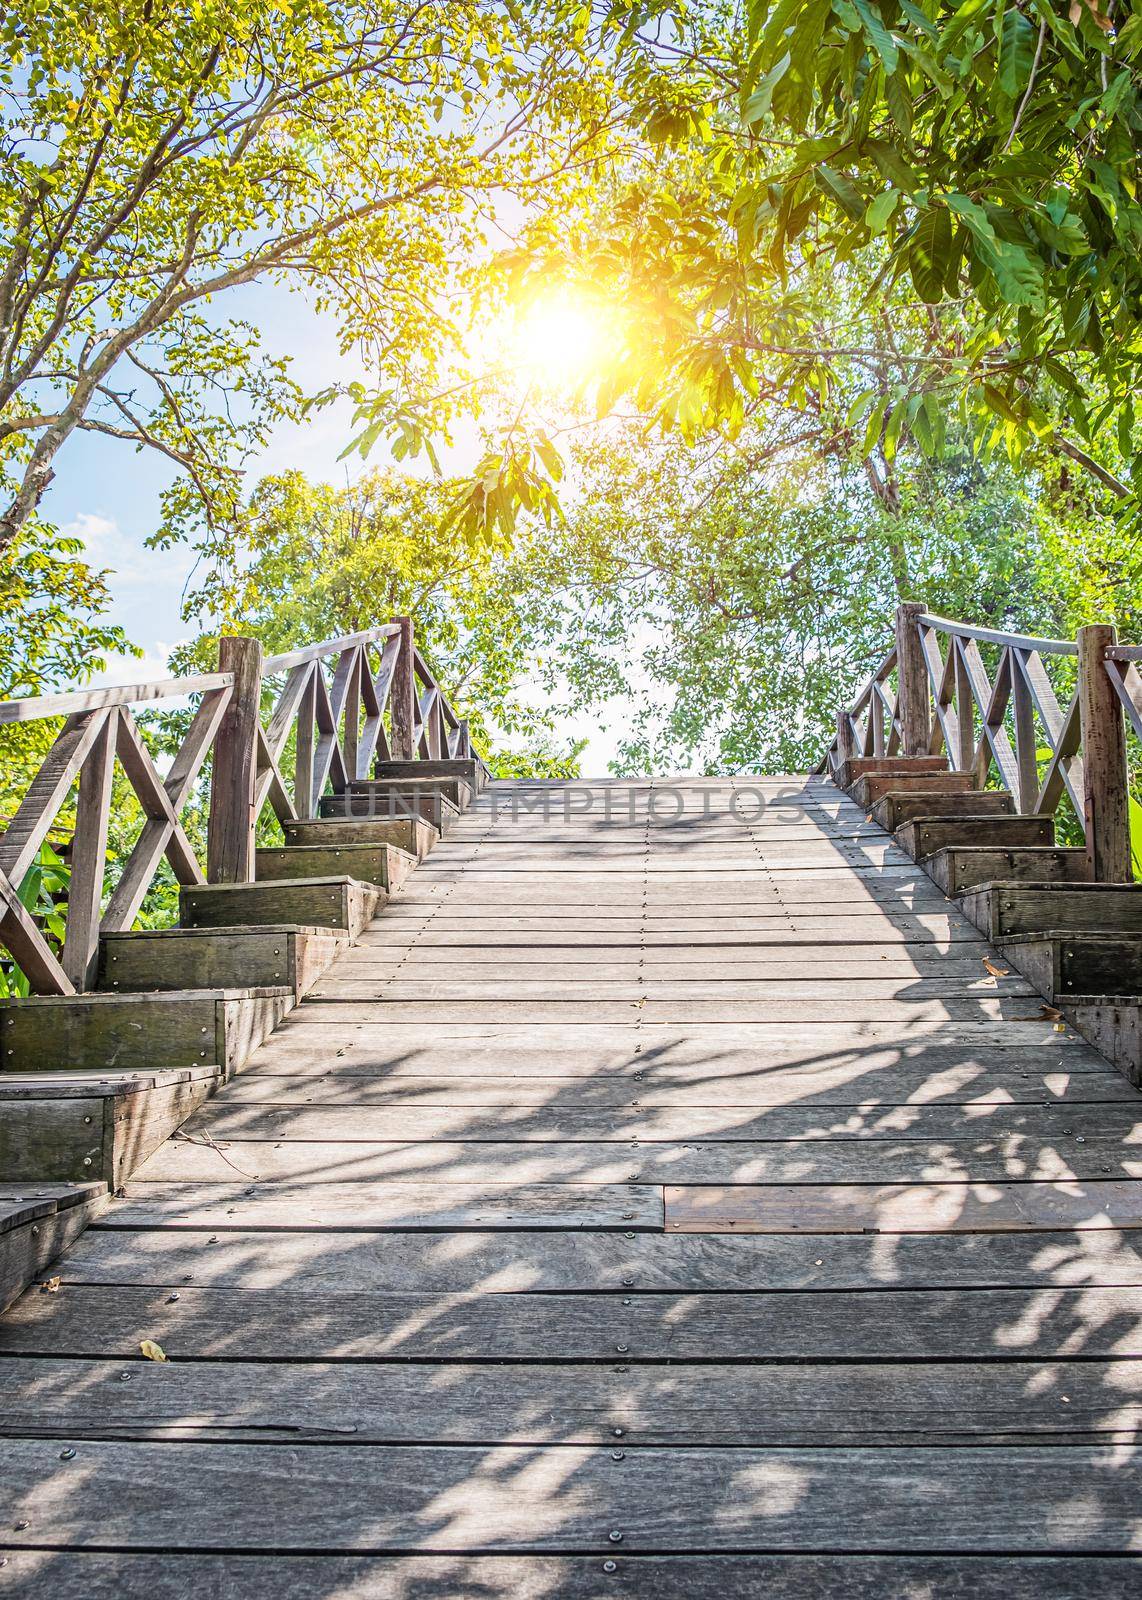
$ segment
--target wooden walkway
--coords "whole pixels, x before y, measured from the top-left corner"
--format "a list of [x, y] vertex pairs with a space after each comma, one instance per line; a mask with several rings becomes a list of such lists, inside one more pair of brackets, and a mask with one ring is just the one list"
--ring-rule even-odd
[[[0, 1327], [0, 1486], [16, 1510], [0, 1590], [28, 1595], [443, 1600], [447, 1597], [758, 1596], [1121, 1600], [1139, 1591], [1142, 1509], [1135, 1443], [1142, 1392], [1142, 1101], [1121, 1075], [1050, 1016], [917, 867], [826, 780], [744, 779], [579, 786], [491, 786], [237, 1077], [150, 1160], [62, 1264], [58, 1293], [29, 1292]], [[511, 797], [550, 807], [511, 816]], [[170, 1360], [139, 1359], [149, 1338]]]

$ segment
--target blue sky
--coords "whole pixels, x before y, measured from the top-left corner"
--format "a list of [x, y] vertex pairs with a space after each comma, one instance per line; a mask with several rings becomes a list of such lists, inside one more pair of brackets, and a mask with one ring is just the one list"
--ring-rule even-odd
[[[159, 498], [174, 469], [158, 455], [98, 434], [76, 433], [57, 461], [57, 475], [45, 498], [43, 512], [56, 525], [83, 538], [91, 564], [110, 569], [109, 583], [114, 599], [112, 618], [144, 652], [144, 659], [114, 658], [96, 681], [110, 684], [154, 676], [165, 671], [169, 651], [192, 632], [180, 619], [181, 597], [194, 563], [193, 552], [177, 547], [168, 551], [146, 550], [145, 541], [159, 523]], [[269, 355], [290, 354], [293, 376], [308, 393], [348, 376], [338, 350], [335, 326], [315, 313], [302, 295], [274, 285], [256, 284], [230, 293], [224, 314], [243, 317], [260, 326]], [[313, 479], [342, 483], [366, 468], [356, 456], [342, 463], [337, 459], [351, 434], [348, 404], [332, 406], [299, 425], [280, 424], [263, 455], [250, 467], [250, 486], [266, 473], [298, 467]], [[588, 738], [582, 769], [588, 775], [603, 774], [620, 737], [624, 706], [616, 703], [601, 725], [599, 717], [566, 719], [560, 726], [560, 736]]]

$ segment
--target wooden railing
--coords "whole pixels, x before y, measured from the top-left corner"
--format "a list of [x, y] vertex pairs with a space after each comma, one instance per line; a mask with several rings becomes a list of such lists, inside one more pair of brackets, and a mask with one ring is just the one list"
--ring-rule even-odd
[[855, 757], [889, 755], [916, 756], [946, 752], [951, 770], [973, 773], [980, 788], [994, 777], [1012, 793], [1019, 813], [1055, 815], [1066, 794], [1084, 838], [1094, 881], [1126, 882], [1133, 878], [1129, 825], [1129, 794], [1123, 709], [1142, 740], [1142, 647], [1118, 645], [1114, 627], [1097, 623], [1079, 629], [1076, 641], [1041, 638], [967, 624], [928, 613], [920, 604], [906, 603], [896, 614], [896, 643], [851, 707], [839, 711], [837, 735], [816, 770], [836, 772]]
[[[260, 641], [239, 636], [221, 639], [217, 673], [0, 702], [0, 725], [64, 718], [40, 768], [0, 837], [0, 941], [37, 994], [69, 994], [89, 988], [94, 980], [101, 934], [130, 929], [165, 857], [178, 884], [252, 881], [256, 824], [267, 803], [282, 821], [314, 817], [323, 792], [340, 793], [370, 773], [375, 759], [435, 759], [472, 756], [467, 724], [456, 716], [413, 640], [412, 620], [402, 617], [376, 628], [264, 659]], [[21, 898], [20, 889], [74, 796], [64, 938], [55, 947]], [[156, 768], [132, 708], [189, 698], [197, 702], [187, 731], [164, 775]], [[108, 899], [104, 895], [116, 760], [141, 806], [144, 822]], [[208, 757], [212, 758], [205, 868], [181, 820]], [[294, 759], [292, 783], [282, 770], [288, 746]]]

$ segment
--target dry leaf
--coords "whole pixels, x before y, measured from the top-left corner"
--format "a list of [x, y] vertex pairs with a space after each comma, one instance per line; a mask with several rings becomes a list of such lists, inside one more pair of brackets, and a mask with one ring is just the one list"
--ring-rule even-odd
[[62, 1279], [58, 1274], [51, 1277], [40, 1285], [40, 1292], [53, 1294], [58, 1292], [61, 1286]]
[[1097, 26], [1105, 33], [1113, 32], [1113, 24], [1108, 16], [1100, 10], [1098, 0], [1071, 0], [1068, 15], [1073, 26], [1077, 27], [1081, 19], [1082, 7], [1084, 3]]
[[157, 1362], [166, 1362], [168, 1358], [160, 1345], [148, 1338], [140, 1342], [139, 1348], [142, 1354], [146, 1359]]
[[989, 958], [983, 957], [982, 963], [987, 971], [994, 977], [998, 978], [1009, 975], [1009, 969], [1001, 967], [994, 963]]
[[1056, 1022], [1056, 1031], [1063, 1031], [1065, 1025], [1059, 1022], [1062, 1016], [1061, 1011], [1044, 1003], [1037, 1014], [1033, 1016], [1027, 1015], [1016, 1016], [1008, 1020], [1017, 1021], [1035, 1021], [1046, 1020]]

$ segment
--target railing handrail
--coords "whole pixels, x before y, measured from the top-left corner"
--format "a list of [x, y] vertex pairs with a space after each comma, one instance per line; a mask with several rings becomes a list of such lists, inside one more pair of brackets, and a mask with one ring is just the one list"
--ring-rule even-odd
[[[101, 937], [131, 928], [165, 857], [179, 886], [254, 882], [258, 820], [268, 804], [284, 825], [318, 816], [327, 789], [338, 795], [374, 775], [380, 762], [475, 760], [467, 722], [457, 717], [415, 642], [412, 618], [403, 616], [369, 628], [265, 658], [259, 639], [225, 633], [219, 638], [217, 672], [115, 686], [72, 690], [0, 703], [0, 725], [60, 719], [38, 770], [0, 836], [0, 941], [36, 993], [63, 995], [89, 988], [96, 978]], [[65, 922], [62, 934], [23, 905], [21, 890], [44, 842], [75, 795]], [[133, 708], [144, 703], [196, 700], [169, 764], [161, 772]], [[144, 823], [106, 896], [107, 843], [112, 814], [121, 797], [115, 767], [133, 791]], [[189, 835], [182, 819], [209, 760], [204, 873], [200, 838]]]
[[[1092, 622], [1078, 628], [1076, 641], [1055, 640], [968, 624], [925, 611], [918, 602], [901, 603], [895, 621], [897, 667], [895, 697], [880, 682], [883, 664], [849, 707], [838, 709], [837, 733], [815, 770], [834, 773], [846, 785], [867, 757], [918, 757], [946, 752], [951, 771], [972, 774], [973, 785], [983, 788], [993, 768], [1023, 815], [1054, 816], [1066, 795], [1085, 840], [1087, 878], [1094, 883], [1131, 882], [1133, 876], [1126, 724], [1142, 740], [1142, 646], [1119, 644], [1112, 624]], [[1052, 683], [1045, 660], [1074, 659], [1078, 670], [1063, 683]], [[993, 666], [986, 663], [978, 647], [982, 643], [999, 647]], [[884, 711], [890, 705], [892, 718], [886, 734]]]
[[215, 673], [82, 690], [67, 690], [50, 695], [22, 698], [0, 702], [0, 724], [22, 723], [148, 701], [176, 698], [232, 687], [234, 680], [233, 673]]
[[265, 658], [262, 669], [265, 676], [274, 675], [324, 657], [339, 654], [364, 644], [382, 641], [399, 633], [399, 626], [390, 623], [300, 648], [296, 650]]
[[916, 619], [918, 624], [940, 632], [1020, 650], [1032, 650], [1042, 654], [1077, 656], [1078, 647], [1076, 642], [1024, 635], [965, 623], [930, 613], [921, 613]]

